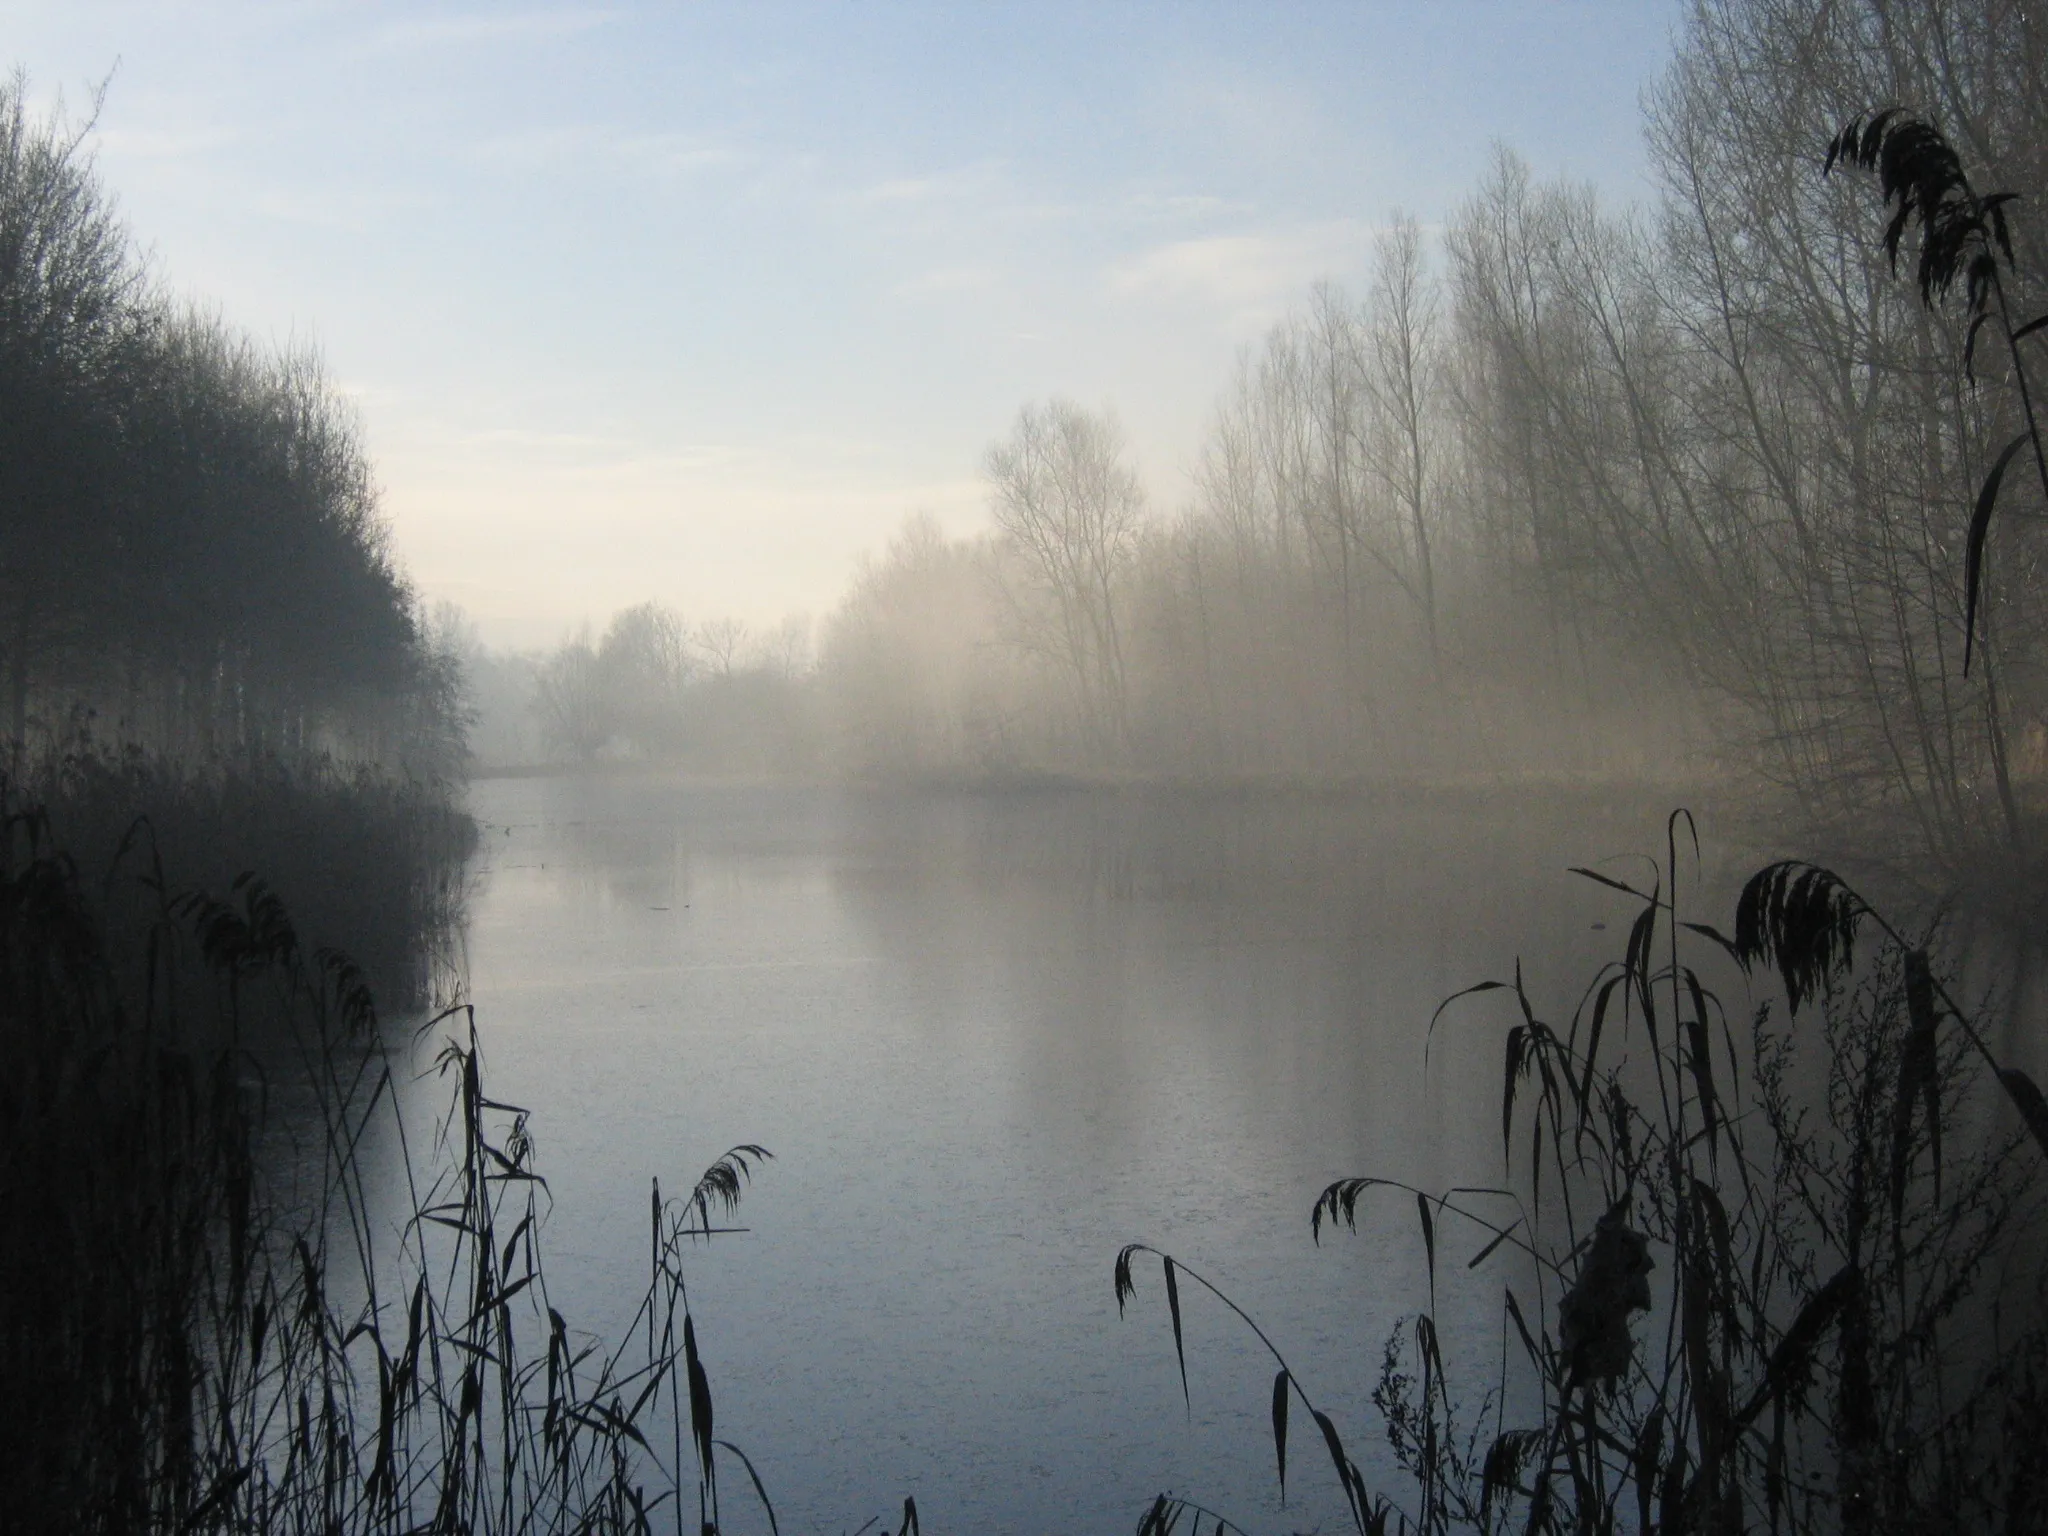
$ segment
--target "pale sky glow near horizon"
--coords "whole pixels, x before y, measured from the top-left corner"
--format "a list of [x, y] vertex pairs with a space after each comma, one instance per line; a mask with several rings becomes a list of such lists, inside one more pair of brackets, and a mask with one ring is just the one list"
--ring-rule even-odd
[[1024, 403], [1057, 394], [1118, 409], [1158, 514], [1189, 501], [1189, 470], [1236, 356], [1326, 277], [1361, 293], [1373, 227], [1398, 208], [1439, 226], [1480, 179], [1495, 141], [1522, 153], [1538, 175], [1592, 180], [1612, 205], [1649, 194], [1638, 101], [1670, 56], [1680, 0], [1399, 4], [656, 4], [623, 6], [9, 3], [5, 52], [39, 104], [79, 108], [108, 79], [94, 142], [101, 176], [163, 282], [266, 341], [316, 341], [338, 383], [358, 401], [398, 554], [424, 596], [458, 601], [495, 645], [538, 646], [645, 597], [757, 624], [832, 608], [857, 565], [917, 509], [964, 533], [987, 525], [980, 457]]

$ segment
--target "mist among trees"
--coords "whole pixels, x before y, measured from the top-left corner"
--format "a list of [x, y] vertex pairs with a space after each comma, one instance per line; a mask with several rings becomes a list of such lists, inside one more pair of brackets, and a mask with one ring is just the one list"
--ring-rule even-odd
[[[1380, 230], [1361, 292], [1319, 283], [1223, 379], [1185, 506], [1147, 505], [1113, 410], [1057, 399], [1027, 403], [985, 451], [989, 531], [955, 540], [919, 516], [863, 568], [820, 630], [816, 667], [731, 664], [733, 653], [659, 608], [633, 609], [539, 663], [535, 694], [547, 741], [559, 755], [696, 753], [728, 729], [722, 762], [887, 775], [1062, 773], [1335, 780], [1546, 774], [1720, 779], [1762, 794], [1815, 831], [1894, 839], [1946, 861], [2027, 840], [2032, 789], [2048, 766], [2038, 559], [2017, 516], [1985, 599], [1979, 664], [1963, 679], [1963, 535], [1990, 455], [2014, 430], [2015, 390], [1987, 349], [1965, 369], [1963, 318], [1929, 310], [1889, 270], [1874, 186], [1819, 174], [1821, 151], [1840, 123], [1872, 102], [1917, 102], [1945, 123], [1991, 187], [2042, 188], [2048, 129], [2042, 28], [2001, 6], [1870, 1], [1848, 8], [1711, 0], [1694, 8], [1675, 62], [1644, 104], [1658, 195], [1647, 207], [1607, 208], [1585, 187], [1542, 176], [1505, 145], [1440, 232], [1395, 215]], [[2041, 198], [2010, 204], [2021, 314], [2043, 293]]]

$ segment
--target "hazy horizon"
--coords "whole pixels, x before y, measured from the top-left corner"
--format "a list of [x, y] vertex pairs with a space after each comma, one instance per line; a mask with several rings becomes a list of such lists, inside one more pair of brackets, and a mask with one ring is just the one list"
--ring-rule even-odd
[[270, 341], [313, 341], [361, 412], [398, 555], [425, 597], [459, 602], [495, 645], [540, 645], [646, 597], [758, 624], [836, 603], [858, 559], [918, 509], [960, 534], [986, 525], [979, 457], [1027, 401], [1058, 394], [1119, 411], [1155, 512], [1188, 500], [1187, 470], [1237, 349], [1255, 340], [1319, 278], [1361, 286], [1373, 229], [1397, 208], [1435, 226], [1472, 190], [1495, 141], [1620, 203], [1647, 191], [1637, 98], [1668, 57], [1677, 4], [1645, 5], [950, 10], [932, 7], [618, 8], [26, 5], [11, 6], [13, 53], [35, 99], [80, 113], [107, 82], [93, 143], [107, 185], [162, 281]]

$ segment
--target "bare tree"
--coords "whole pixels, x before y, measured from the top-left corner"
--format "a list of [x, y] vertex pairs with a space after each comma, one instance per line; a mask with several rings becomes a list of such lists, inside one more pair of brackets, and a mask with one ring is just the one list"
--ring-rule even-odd
[[860, 771], [933, 771], [1005, 762], [1015, 742], [1007, 740], [1000, 709], [983, 714], [982, 701], [994, 694], [1015, 705], [993, 675], [1011, 652], [999, 642], [997, 606], [987, 572], [987, 542], [949, 541], [929, 513], [911, 516], [879, 557], [864, 558], [848, 593], [823, 627], [819, 672], [829, 696], [839, 750], [846, 764]]
[[705, 658], [711, 674], [721, 681], [731, 681], [738, 670], [748, 639], [748, 629], [743, 620], [726, 617], [707, 621], [698, 626], [693, 638], [696, 648]]
[[[1960, 366], [1962, 326], [1891, 281], [1868, 188], [1820, 178], [1821, 150], [1850, 114], [1893, 101], [1934, 117], [1991, 184], [2008, 187], [2015, 314], [2037, 314], [2047, 293], [2048, 24], [2007, 0], [1692, 0], [1674, 63], [1647, 106], [1659, 205], [1616, 215], [1588, 187], [1541, 179], [1505, 147], [1450, 224], [1438, 286], [1420, 229], [1399, 217], [1381, 233], [1363, 306], [1325, 284], [1239, 361], [1195, 470], [1196, 505], [1171, 531], [1137, 537], [1138, 501], [1111, 427], [1068, 404], [1033, 407], [988, 455], [1010, 638], [1047, 665], [993, 684], [1026, 752], [1057, 755], [1032, 688], [1057, 681], [1089, 754], [1183, 767], [1195, 756], [1229, 772], [1398, 772], [1483, 758], [1577, 769], [1693, 761], [1704, 744], [1784, 791], [1810, 828], [1883, 826], [1954, 862], [1991, 840], [2018, 842], [2048, 777], [2048, 617], [2037, 519], [2012, 518], [1981, 598], [1983, 674], [1963, 676], [1970, 508], [1989, 465], [2015, 430], [2015, 387], [1978, 348], [1974, 380]], [[955, 617], [904, 572], [834, 632], [838, 653], [881, 656], [881, 635], [943, 636]], [[917, 565], [957, 573], [966, 552]]]
[[2048, 245], [2040, 195], [2048, 117], [2040, 67], [2048, 41], [2037, 16], [1988, 0], [1700, 1], [1674, 68], [1650, 103], [1650, 142], [1669, 211], [1660, 255], [1674, 327], [1693, 365], [1680, 398], [1678, 429], [1696, 468], [1679, 479], [1695, 517], [1682, 548], [1722, 642], [1694, 652], [1705, 675], [1758, 719], [1768, 767], [1816, 819], [1844, 823], [1896, 816], [1937, 856], [1964, 857], [1983, 838], [2021, 839], [2016, 744], [2047, 722], [2037, 559], [2016, 562], [1993, 594], [1982, 679], [1961, 678], [1966, 602], [1960, 529], [1995, 445], [2011, 435], [2016, 407], [2012, 383], [1982, 368], [1973, 384], [1956, 365], [1963, 338], [1955, 318], [1926, 312], [1891, 280], [1866, 189], [1821, 179], [1815, 157], [1844, 119], [1875, 101], [1936, 105], [1956, 140], [2005, 184], [2028, 194], [2009, 206], [2016, 284], [2038, 306]]
[[989, 448], [985, 461], [995, 522], [1017, 563], [1025, 590], [1010, 592], [1018, 640], [1054, 663], [1067, 676], [1084, 740], [1102, 758], [1119, 758], [1128, 746], [1127, 679], [1117, 593], [1120, 576], [1136, 554], [1146, 503], [1137, 475], [1123, 461], [1122, 432], [1112, 412], [1091, 413], [1070, 402], [1057, 400], [1023, 408], [1008, 438]]
[[809, 613], [794, 613], [787, 616], [760, 638], [756, 650], [759, 665], [771, 676], [783, 682], [793, 682], [803, 678], [811, 671], [813, 663], [813, 625]]
[[615, 613], [597, 651], [601, 685], [615, 726], [641, 751], [657, 755], [674, 750], [683, 727], [684, 693], [695, 670], [685, 621], [673, 608], [651, 600]]
[[1374, 410], [1374, 450], [1367, 459], [1398, 512], [1407, 568], [1389, 563], [1397, 581], [1418, 606], [1423, 618], [1432, 667], [1440, 669], [1435, 562], [1431, 533], [1436, 510], [1431, 504], [1437, 446], [1434, 437], [1440, 371], [1437, 298], [1426, 271], [1420, 228], [1412, 218], [1398, 214], [1375, 240], [1375, 264], [1365, 337], [1366, 385]]
[[539, 722], [543, 743], [550, 749], [584, 761], [594, 758], [615, 733], [597, 651], [586, 628], [551, 651], [535, 672], [533, 710]]
[[[1361, 446], [1365, 382], [1359, 318], [1343, 291], [1327, 281], [1312, 287], [1307, 314], [1295, 337], [1305, 391], [1305, 423], [1313, 448], [1312, 491], [1303, 506], [1306, 521], [1316, 530], [1328, 577], [1336, 589], [1343, 663], [1348, 675], [1356, 662], [1360, 564], [1365, 555]], [[1346, 707], [1356, 690], [1347, 680]]]

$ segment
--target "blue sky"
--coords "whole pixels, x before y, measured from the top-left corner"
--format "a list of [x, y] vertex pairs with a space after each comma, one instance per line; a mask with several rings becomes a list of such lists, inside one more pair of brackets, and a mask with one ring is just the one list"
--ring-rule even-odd
[[1360, 288], [1372, 227], [1398, 207], [1433, 225], [1451, 214], [1502, 141], [1547, 173], [1593, 180], [1616, 203], [1647, 195], [1638, 101], [1670, 53], [1678, 0], [1623, 3], [1249, 4], [671, 4], [636, 6], [16, 3], [0, 5], [11, 56], [39, 101], [79, 104], [111, 72], [96, 142], [102, 174], [164, 279], [264, 338], [314, 340], [363, 413], [397, 547], [424, 593], [462, 602], [494, 641], [534, 645], [645, 596], [757, 622], [830, 607], [859, 557], [917, 508], [964, 532], [985, 517], [977, 462], [1024, 402], [1057, 393], [1119, 409], [1157, 509], [1173, 512], [1232, 358], [1324, 276]]

